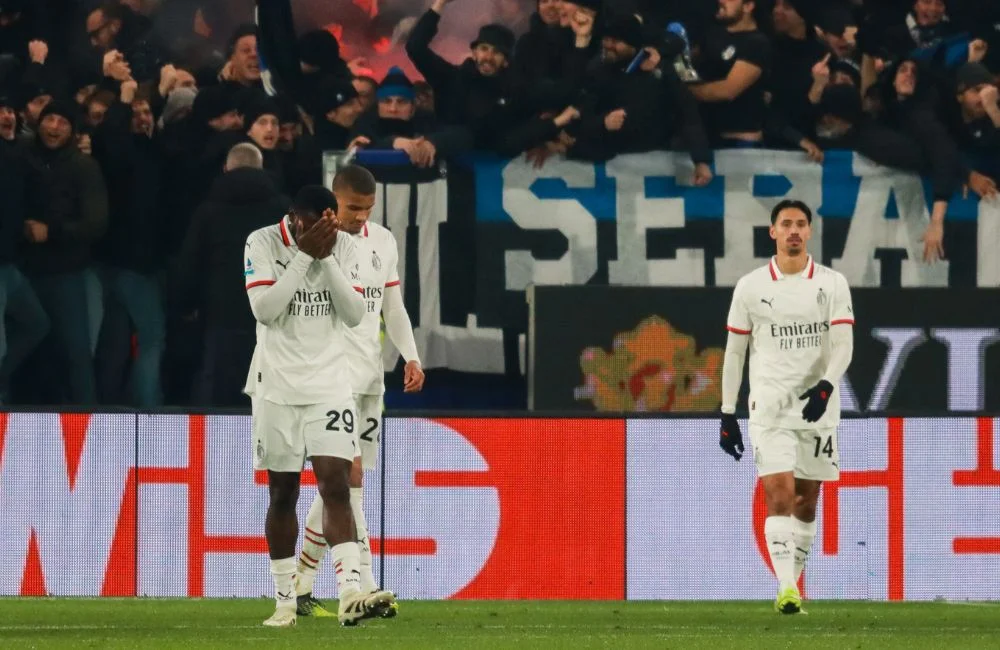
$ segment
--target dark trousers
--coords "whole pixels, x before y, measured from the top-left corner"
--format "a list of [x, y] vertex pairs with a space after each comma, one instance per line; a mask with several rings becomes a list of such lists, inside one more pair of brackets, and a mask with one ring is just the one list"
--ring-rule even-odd
[[[162, 292], [156, 278], [125, 269], [107, 268], [100, 273], [104, 289], [105, 313], [98, 344], [98, 375], [103, 403], [130, 404], [143, 408], [154, 408], [162, 405], [161, 368], [166, 338], [166, 322], [163, 305]], [[132, 359], [131, 338], [134, 331], [136, 338], [136, 353]]]
[[87, 271], [39, 275], [31, 277], [31, 283], [40, 302], [51, 322], [53, 345], [41, 350], [44, 358], [40, 359], [39, 377], [42, 403], [66, 403], [74, 405], [95, 405], [97, 401], [92, 349], [92, 340], [96, 340], [96, 333], [92, 332], [95, 310], [99, 311], [100, 305], [95, 303], [91, 283], [91, 274]]
[[246, 380], [250, 362], [256, 342], [255, 331], [251, 331], [224, 328], [208, 324], [205, 331], [203, 360], [196, 402], [197, 406], [237, 407], [249, 405], [249, 398], [242, 393]]
[[9, 264], [0, 266], [0, 399], [6, 400], [11, 374], [31, 353], [46, 336], [49, 332], [50, 322], [32, 287], [24, 276], [14, 265]]

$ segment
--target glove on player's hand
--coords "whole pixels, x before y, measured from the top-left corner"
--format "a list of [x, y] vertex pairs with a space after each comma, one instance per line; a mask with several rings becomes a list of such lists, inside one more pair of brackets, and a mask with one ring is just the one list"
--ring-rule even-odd
[[819, 420], [824, 414], [827, 408], [828, 403], [833, 393], [833, 387], [831, 383], [825, 380], [821, 380], [815, 386], [799, 397], [799, 399], [808, 400], [802, 411], [802, 416], [804, 420], [811, 423]]
[[735, 415], [731, 414], [723, 414], [721, 418], [720, 443], [720, 447], [728, 454], [732, 456], [739, 462], [744, 452], [744, 446], [739, 425]]

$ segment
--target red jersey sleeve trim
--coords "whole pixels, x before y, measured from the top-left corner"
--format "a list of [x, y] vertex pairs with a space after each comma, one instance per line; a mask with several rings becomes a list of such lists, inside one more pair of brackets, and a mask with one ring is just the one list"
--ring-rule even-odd
[[261, 280], [250, 283], [246, 285], [246, 289], [248, 290], [255, 287], [262, 286], [268, 286], [273, 285], [277, 282], [273, 280]]
[[402, 283], [401, 282], [400, 280], [396, 280], [385, 284], [385, 288], [391, 287], [398, 286]]
[[752, 330], [744, 330], [727, 325], [726, 329], [730, 332], [737, 334], [744, 335], [750, 335]]
[[853, 319], [839, 319], [831, 321], [831, 326], [836, 325], [845, 324], [854, 326], [855, 322]]

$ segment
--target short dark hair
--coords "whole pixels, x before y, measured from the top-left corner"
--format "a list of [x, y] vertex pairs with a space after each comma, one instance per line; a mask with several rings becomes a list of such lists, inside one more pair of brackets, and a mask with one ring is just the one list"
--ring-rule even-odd
[[371, 172], [365, 168], [358, 165], [351, 164], [340, 168], [335, 175], [332, 186], [334, 191], [345, 188], [349, 190], [365, 196], [374, 195], [376, 192], [376, 182], [375, 178]]
[[803, 202], [799, 200], [789, 199], [785, 199], [778, 203], [771, 212], [770, 221], [773, 226], [781, 212], [787, 209], [796, 209], [802, 212], [806, 217], [809, 224], [811, 225], [813, 215], [811, 209]]
[[332, 192], [321, 185], [308, 185], [300, 189], [292, 202], [291, 211], [300, 216], [307, 217], [320, 218], [327, 209], [338, 211], [337, 201]]
[[124, 20], [126, 15], [132, 11], [128, 6], [122, 4], [117, 0], [112, 1], [106, 1], [101, 3], [91, 11], [99, 11], [105, 21], [116, 20]]
[[362, 81], [376, 88], [377, 88], [379, 84], [377, 80], [371, 76], [365, 75], [359, 75], [352, 78], [358, 81]]

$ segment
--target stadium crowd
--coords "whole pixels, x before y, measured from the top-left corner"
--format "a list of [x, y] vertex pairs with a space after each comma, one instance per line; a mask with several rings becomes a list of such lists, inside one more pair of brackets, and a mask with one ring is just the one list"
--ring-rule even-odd
[[241, 405], [246, 368], [254, 343], [254, 325], [240, 277], [233, 269], [249, 232], [274, 222], [301, 186], [322, 181], [321, 152], [356, 147], [400, 150], [420, 168], [474, 149], [527, 158], [541, 166], [553, 155], [599, 162], [619, 154], [664, 149], [688, 151], [695, 165], [694, 185], [712, 181], [713, 149], [762, 147], [801, 150], [817, 163], [829, 149], [853, 149], [884, 165], [925, 174], [932, 180], [934, 203], [925, 242], [931, 262], [940, 255], [946, 200], [964, 187], [983, 197], [995, 196], [998, 170], [1000, 3], [971, 0], [593, 0], [498, 1], [497, 22], [481, 26], [463, 61], [448, 60], [434, 51], [441, 17], [464, 0], [433, 0], [407, 15], [399, 2], [382, 3], [395, 11], [392, 23], [375, 28], [378, 3], [354, 0], [333, 3], [362, 22], [376, 55], [390, 38], [400, 43], [419, 78], [395, 66], [375, 78], [362, 59], [344, 60], [342, 28], [306, 31], [294, 43], [302, 78], [290, 95], [265, 92], [254, 25], [225, 26], [231, 15], [207, 0], [88, 2], [81, 0], [0, 0], [0, 306], [7, 326], [0, 330], [0, 401], [21, 404]]

